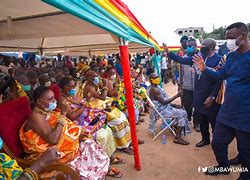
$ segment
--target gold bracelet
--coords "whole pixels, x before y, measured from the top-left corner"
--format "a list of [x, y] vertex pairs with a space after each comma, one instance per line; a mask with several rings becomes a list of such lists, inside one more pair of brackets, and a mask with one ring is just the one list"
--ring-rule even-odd
[[30, 168], [26, 168], [24, 171], [24, 175], [29, 179], [34, 180], [38, 180], [39, 178], [37, 173], [31, 169]]
[[65, 119], [65, 116], [63, 115], [59, 115], [58, 119], [58, 123], [62, 124], [63, 126], [67, 123]]
[[32, 176], [28, 173], [26, 172], [24, 172], [23, 175], [29, 180], [33, 180]]

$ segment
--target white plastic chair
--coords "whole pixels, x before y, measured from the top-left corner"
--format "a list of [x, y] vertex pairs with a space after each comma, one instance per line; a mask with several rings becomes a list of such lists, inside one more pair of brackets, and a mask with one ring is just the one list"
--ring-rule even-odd
[[153, 140], [155, 140], [159, 135], [165, 131], [165, 130], [170, 129], [170, 131], [174, 134], [172, 135], [176, 136], [176, 134], [174, 130], [173, 130], [171, 126], [173, 125], [173, 123], [178, 119], [176, 118], [172, 118], [170, 123], [167, 122], [167, 118], [166, 120], [157, 109], [156, 107], [148, 95], [147, 93], [146, 96], [146, 97], [148, 101], [154, 110], [155, 110], [162, 120], [162, 122], [166, 125], [157, 135], [155, 131], [157, 130], [154, 130], [154, 136]]

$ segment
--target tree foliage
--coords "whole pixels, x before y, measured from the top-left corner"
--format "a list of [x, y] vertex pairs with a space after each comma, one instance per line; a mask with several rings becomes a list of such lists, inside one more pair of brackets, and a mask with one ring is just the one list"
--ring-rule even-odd
[[[220, 27], [216, 29], [215, 29], [211, 32], [206, 32], [198, 33], [194, 34], [194, 37], [199, 39], [202, 40], [206, 39], [207, 38], [214, 38], [216, 40], [224, 40], [225, 38], [225, 36], [226, 26], [221, 26], [223, 27]], [[250, 23], [247, 24], [249, 29], [250, 31]], [[250, 37], [250, 32], [249, 34], [249, 39]]]

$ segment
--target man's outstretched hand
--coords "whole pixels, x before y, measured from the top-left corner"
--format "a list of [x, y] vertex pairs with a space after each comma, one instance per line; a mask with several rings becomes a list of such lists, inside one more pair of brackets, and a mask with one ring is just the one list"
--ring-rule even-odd
[[193, 61], [198, 67], [201, 72], [205, 71], [206, 67], [205, 62], [204, 64], [204, 59], [200, 56], [196, 54], [193, 56]]
[[168, 55], [169, 54], [169, 50], [166, 44], [164, 43], [163, 42], [162, 46], [164, 50], [167, 54]]

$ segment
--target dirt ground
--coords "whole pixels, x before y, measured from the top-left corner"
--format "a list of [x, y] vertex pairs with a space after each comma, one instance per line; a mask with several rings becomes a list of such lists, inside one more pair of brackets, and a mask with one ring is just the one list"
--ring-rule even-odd
[[[133, 156], [127, 155], [119, 152], [115, 153], [126, 160], [126, 164], [113, 166], [120, 169], [124, 174], [121, 180], [183, 180], [181, 179], [190, 180], [235, 180], [239, 175], [238, 173], [232, 172], [228, 175], [221, 175], [213, 177], [204, 175], [202, 172], [198, 172], [198, 167], [204, 167], [213, 165], [217, 165], [213, 152], [210, 145], [200, 148], [196, 148], [195, 144], [201, 140], [201, 135], [193, 130], [191, 134], [187, 134], [184, 138], [190, 142], [190, 145], [186, 146], [178, 145], [173, 143], [173, 136], [169, 131], [167, 137], [167, 143], [162, 145], [161, 140], [161, 136], [154, 141], [152, 140], [152, 136], [149, 134], [148, 129], [149, 118], [147, 115], [145, 118], [145, 122], [137, 126], [137, 134], [139, 138], [144, 140], [145, 144], [139, 146], [141, 165], [141, 171], [135, 170], [134, 165], [134, 161]], [[177, 87], [170, 83], [164, 87], [168, 94], [172, 97], [177, 91]], [[229, 158], [233, 157], [237, 154], [236, 145], [235, 141], [229, 146]], [[181, 101], [178, 99], [174, 102], [178, 103]], [[109, 177], [108, 180], [114, 179]]]

